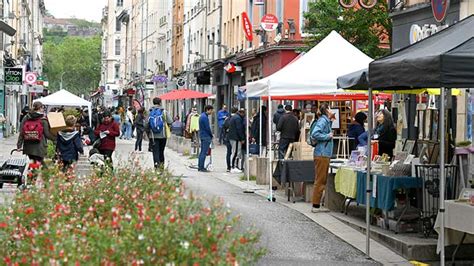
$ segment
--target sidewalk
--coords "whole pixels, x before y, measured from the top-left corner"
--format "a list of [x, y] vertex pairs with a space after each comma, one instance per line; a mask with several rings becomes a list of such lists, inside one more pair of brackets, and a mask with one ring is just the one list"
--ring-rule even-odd
[[[303, 202], [292, 203], [288, 202], [285, 194], [283, 190], [278, 190], [274, 195], [276, 198], [276, 203], [281, 204], [287, 207], [298, 211], [341, 239], [363, 252], [366, 252], [366, 236], [359, 231], [345, 224], [336, 218], [330, 213], [321, 213], [317, 214], [311, 213], [311, 204]], [[234, 174], [226, 173], [226, 164], [225, 160], [226, 150], [225, 146], [216, 145], [212, 152], [213, 167], [214, 171], [206, 174], [241, 188], [243, 191], [248, 190], [255, 191], [256, 194], [266, 198], [268, 197], [269, 185], [257, 185], [255, 181], [242, 181], [241, 177], [245, 176], [245, 173]], [[371, 258], [385, 265], [411, 265], [407, 260], [383, 245], [371, 239]], [[191, 159], [181, 156], [187, 160], [187, 165], [197, 165], [197, 159]], [[168, 148], [166, 152], [175, 152]]]

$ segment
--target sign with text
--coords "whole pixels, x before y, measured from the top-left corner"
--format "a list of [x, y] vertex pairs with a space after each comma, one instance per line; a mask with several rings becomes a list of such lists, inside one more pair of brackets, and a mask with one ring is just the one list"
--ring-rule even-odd
[[265, 4], [265, 0], [255, 0], [254, 3], [254, 5], [264, 5]]
[[23, 68], [17, 68], [9, 67], [5, 67], [4, 77], [5, 79], [5, 85], [22, 85], [23, 83]]
[[246, 39], [250, 42], [252, 42], [253, 38], [253, 34], [252, 25], [248, 16], [246, 12], [242, 12], [242, 20], [243, 28], [245, 35]]
[[261, 24], [262, 29], [266, 31], [273, 31], [277, 29], [278, 25], [278, 19], [275, 15], [271, 14], [267, 14], [262, 17]]

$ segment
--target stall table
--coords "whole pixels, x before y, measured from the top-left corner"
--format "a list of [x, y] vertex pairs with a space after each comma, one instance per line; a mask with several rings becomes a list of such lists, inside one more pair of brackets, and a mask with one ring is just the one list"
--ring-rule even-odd
[[[452, 261], [454, 262], [457, 250], [464, 243], [474, 243], [474, 206], [470, 206], [468, 202], [457, 202], [453, 200], [445, 200], [445, 213], [444, 217], [445, 231], [445, 237], [444, 246], [457, 245], [452, 257]], [[434, 228], [437, 233], [440, 234], [440, 216], [437, 216]], [[440, 252], [443, 245], [439, 236], [438, 238], [437, 249], [437, 253]]]
[[273, 174], [273, 176], [281, 185], [285, 187], [288, 197], [289, 202], [291, 197], [295, 203], [295, 199], [294, 184], [296, 182], [314, 182], [314, 178], [315, 174], [314, 170], [314, 161], [310, 160], [280, 160], [277, 164], [276, 168]]

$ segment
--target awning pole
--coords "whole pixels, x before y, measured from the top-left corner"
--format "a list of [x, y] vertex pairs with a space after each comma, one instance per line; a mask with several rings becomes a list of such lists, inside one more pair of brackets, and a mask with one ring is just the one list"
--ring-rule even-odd
[[439, 117], [440, 119], [439, 123], [440, 137], [440, 190], [439, 196], [440, 204], [439, 212], [440, 218], [440, 237], [442, 248], [441, 246], [440, 260], [441, 266], [445, 266], [445, 227], [444, 223], [445, 199], [445, 142], [445, 89], [443, 86], [440, 91], [441, 98], [440, 103], [440, 113]]
[[246, 133], [246, 137], [245, 141], [246, 145], [246, 160], [245, 164], [246, 164], [245, 168], [247, 180], [247, 185], [249, 185], [248, 182], [250, 181], [249, 164], [249, 154], [250, 156], [249, 149], [249, 100], [247, 96], [246, 97], [245, 103], [246, 115], [245, 119]]
[[259, 157], [261, 156], [262, 152], [262, 130], [263, 132], [262, 127], [263, 124], [262, 119], [263, 115], [262, 114], [262, 99], [260, 96], [259, 103], [259, 110], [260, 108], [259, 117], [259, 150]]
[[371, 172], [372, 148], [372, 140], [373, 120], [373, 116], [374, 112], [373, 107], [373, 101], [372, 88], [368, 88], [368, 93], [369, 106], [368, 110], [369, 114], [368, 115], [368, 124], [367, 141], [368, 145], [367, 146], [367, 155], [368, 153], [367, 162], [366, 188], [366, 254], [370, 259], [370, 206], [371, 190], [370, 186]]
[[[271, 201], [273, 200], [272, 185], [272, 164], [273, 156], [272, 147], [271, 128], [271, 119], [267, 119], [268, 125], [269, 140], [269, 144], [270, 150], [268, 160], [268, 176], [270, 180], [269, 181], [269, 193], [268, 200]], [[268, 113], [271, 114], [272, 112], [272, 106], [270, 93], [268, 91]]]

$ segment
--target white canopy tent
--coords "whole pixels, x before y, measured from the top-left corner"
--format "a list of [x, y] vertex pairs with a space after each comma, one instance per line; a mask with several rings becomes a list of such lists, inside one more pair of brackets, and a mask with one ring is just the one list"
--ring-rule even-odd
[[52, 106], [57, 106], [78, 107], [87, 106], [89, 114], [89, 122], [92, 127], [92, 117], [91, 113], [92, 107], [92, 103], [69, 92], [63, 89], [59, 91], [45, 97], [40, 98], [33, 101], [33, 102], [40, 101], [43, 105]]
[[245, 86], [248, 97], [269, 96], [308, 95], [334, 93], [344, 91], [337, 88], [337, 78], [342, 75], [354, 72], [367, 67], [373, 59], [366, 55], [346, 40], [334, 30], [330, 34], [308, 52], [296, 61], [284, 67], [275, 73], [263, 79], [249, 83]]

